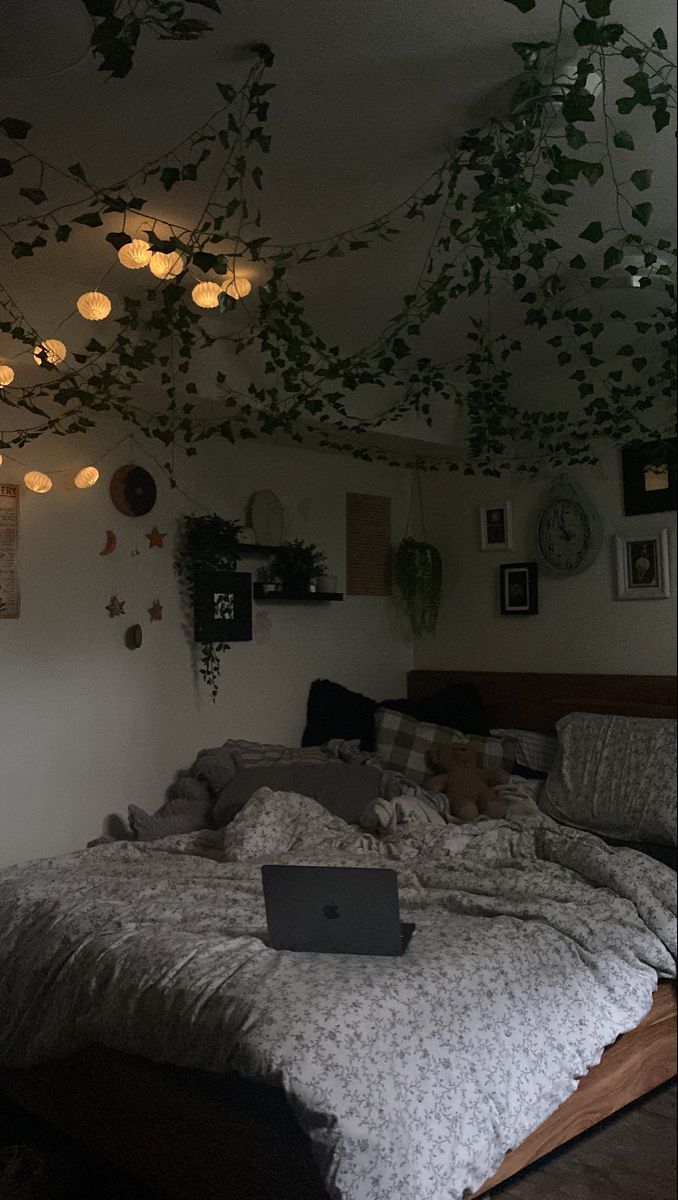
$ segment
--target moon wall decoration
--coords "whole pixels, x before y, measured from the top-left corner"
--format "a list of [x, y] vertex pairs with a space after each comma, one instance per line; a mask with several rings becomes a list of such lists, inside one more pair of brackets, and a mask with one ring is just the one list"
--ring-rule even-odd
[[113, 530], [106, 530], [106, 540], [104, 548], [99, 552], [100, 556], [107, 556], [114, 552], [117, 546], [117, 537]]
[[155, 506], [157, 491], [155, 481], [148, 471], [131, 463], [118, 468], [112, 477], [110, 484], [110, 493], [112, 501], [117, 510], [125, 515], [135, 517], [144, 516]]

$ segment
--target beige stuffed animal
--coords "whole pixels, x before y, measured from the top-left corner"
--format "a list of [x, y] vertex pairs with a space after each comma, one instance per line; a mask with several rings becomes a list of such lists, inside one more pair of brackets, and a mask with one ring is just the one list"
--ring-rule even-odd
[[445, 793], [448, 799], [451, 814], [464, 821], [476, 821], [481, 814], [494, 819], [503, 818], [506, 814], [506, 803], [492, 789], [509, 781], [508, 773], [502, 770], [482, 767], [481, 751], [470, 742], [462, 744], [434, 746], [429, 756], [429, 765], [440, 772], [425, 783], [427, 790]]

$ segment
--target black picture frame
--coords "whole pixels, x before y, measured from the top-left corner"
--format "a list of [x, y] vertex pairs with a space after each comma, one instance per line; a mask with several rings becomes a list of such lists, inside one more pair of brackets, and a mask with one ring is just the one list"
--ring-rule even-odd
[[500, 565], [500, 615], [511, 616], [526, 616], [538, 614], [538, 564], [534, 562], [524, 562], [520, 563], [505, 563]]
[[247, 572], [216, 572], [202, 575], [196, 583], [194, 599], [194, 640], [198, 643], [252, 641], [252, 574]]
[[668, 438], [642, 443], [633, 443], [622, 448], [622, 473], [625, 516], [631, 516], [672, 511], [677, 509], [677, 477], [676, 468], [677, 438]]

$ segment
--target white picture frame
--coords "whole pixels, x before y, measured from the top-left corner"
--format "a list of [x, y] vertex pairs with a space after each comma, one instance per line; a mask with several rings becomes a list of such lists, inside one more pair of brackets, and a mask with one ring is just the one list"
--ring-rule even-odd
[[513, 550], [513, 537], [512, 504], [510, 500], [504, 500], [494, 505], [480, 506], [480, 547], [482, 551]]
[[616, 572], [617, 576], [617, 598], [621, 600], [643, 600], [668, 598], [670, 594], [669, 533], [667, 528], [646, 533], [615, 535]]

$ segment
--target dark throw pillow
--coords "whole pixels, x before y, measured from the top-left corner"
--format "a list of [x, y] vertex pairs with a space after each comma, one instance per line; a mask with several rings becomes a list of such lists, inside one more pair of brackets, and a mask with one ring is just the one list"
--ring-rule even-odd
[[441, 725], [469, 734], [488, 736], [489, 730], [486, 713], [478, 692], [472, 683], [452, 684], [433, 696], [413, 701], [407, 698], [374, 700], [329, 680], [315, 680], [310, 687], [307, 705], [306, 725], [302, 738], [301, 746], [322, 745], [334, 738], [349, 740], [359, 739], [361, 750], [373, 751], [375, 746], [375, 715], [378, 708], [385, 707], [424, 722]]

